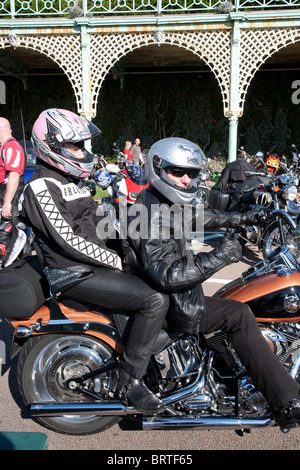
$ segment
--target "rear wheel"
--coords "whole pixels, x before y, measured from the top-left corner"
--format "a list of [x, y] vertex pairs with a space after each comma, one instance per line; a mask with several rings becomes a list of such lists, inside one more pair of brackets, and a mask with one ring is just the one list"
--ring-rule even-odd
[[[35, 402], [68, 402], [93, 401], [85, 393], [76, 393], [69, 388], [68, 384], [70, 379], [79, 377], [101, 367], [105, 361], [111, 358], [112, 350], [108, 345], [98, 339], [83, 335], [51, 335], [32, 336], [22, 348], [18, 363], [17, 377], [20, 392], [26, 405]], [[118, 417], [106, 416], [82, 416], [74, 414], [56, 417], [40, 417], [36, 418], [41, 424], [57, 432], [66, 434], [81, 435], [90, 434], [103, 431], [114, 425], [119, 419]], [[85, 387], [90, 391], [99, 394], [99, 399], [107, 397], [116, 371], [112, 370], [86, 382]]]

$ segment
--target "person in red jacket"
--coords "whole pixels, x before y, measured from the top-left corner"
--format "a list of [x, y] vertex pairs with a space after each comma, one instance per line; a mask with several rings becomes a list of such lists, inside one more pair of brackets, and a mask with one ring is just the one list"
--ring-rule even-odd
[[16, 215], [17, 198], [22, 188], [23, 178], [25, 167], [25, 155], [22, 147], [12, 135], [12, 130], [9, 121], [1, 116], [0, 119], [0, 152], [1, 156], [0, 161], [0, 196], [1, 214], [2, 218], [7, 219], [11, 218], [13, 214]]
[[127, 141], [125, 142], [124, 153], [126, 158], [129, 159], [132, 163], [132, 156], [131, 149], [132, 143], [131, 141]]
[[[12, 130], [9, 122], [5, 117], [0, 117], [0, 264], [3, 266], [10, 264], [16, 257], [22, 249], [26, 241], [26, 237], [25, 232], [16, 228], [18, 223], [18, 200], [23, 188], [26, 159], [23, 149], [12, 135]], [[15, 246], [15, 252], [11, 252], [13, 246]]]

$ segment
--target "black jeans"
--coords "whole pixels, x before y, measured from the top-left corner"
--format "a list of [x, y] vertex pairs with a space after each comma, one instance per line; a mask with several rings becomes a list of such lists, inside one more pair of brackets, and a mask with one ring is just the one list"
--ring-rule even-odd
[[253, 313], [247, 305], [233, 300], [206, 297], [206, 312], [201, 322], [201, 331], [205, 333], [210, 333], [214, 331], [221, 330], [229, 334], [229, 339], [240, 359], [250, 376], [264, 395], [270, 405], [280, 407], [289, 404], [292, 399], [296, 397], [299, 391], [299, 385], [291, 376], [272, 351], [260, 331]]
[[132, 312], [133, 318], [126, 345], [120, 364], [129, 374], [137, 378], [141, 378], [145, 375], [154, 346], [155, 342], [164, 322], [169, 306], [169, 297], [154, 290], [139, 278], [129, 274], [112, 269], [104, 268], [93, 268], [94, 276], [67, 290], [64, 295], [105, 307]]

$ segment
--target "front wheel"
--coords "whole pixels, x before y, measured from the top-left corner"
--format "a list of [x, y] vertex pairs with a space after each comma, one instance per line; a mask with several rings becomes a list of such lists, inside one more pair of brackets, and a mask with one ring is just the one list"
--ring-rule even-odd
[[205, 207], [203, 208], [208, 208], [209, 204], [208, 202], [209, 200], [209, 191], [210, 191], [207, 187], [203, 186], [200, 186], [198, 190], [197, 194], [195, 198], [195, 203], [197, 204], [201, 204]]
[[[264, 258], [268, 257], [272, 251], [281, 246], [282, 246], [277, 222], [273, 222], [267, 229], [264, 234], [261, 245]], [[300, 237], [295, 236], [293, 229], [286, 223], [282, 220], [282, 224], [284, 236], [284, 246], [288, 248], [292, 255], [297, 259], [300, 257]]]
[[[22, 348], [18, 362], [17, 375], [19, 389], [25, 405], [35, 402], [77, 402], [90, 400], [86, 394], [73, 392], [68, 386], [70, 379], [79, 377], [101, 367], [105, 361], [111, 358], [112, 350], [107, 344], [95, 338], [83, 335], [59, 335], [52, 334], [32, 337]], [[114, 425], [119, 419], [118, 417], [82, 416], [74, 414], [56, 417], [40, 417], [36, 418], [40, 423], [50, 429], [60, 433], [76, 435], [85, 435], [103, 431]], [[113, 380], [114, 371], [109, 371], [86, 382], [85, 387], [93, 393], [97, 392], [100, 398], [107, 397]]]

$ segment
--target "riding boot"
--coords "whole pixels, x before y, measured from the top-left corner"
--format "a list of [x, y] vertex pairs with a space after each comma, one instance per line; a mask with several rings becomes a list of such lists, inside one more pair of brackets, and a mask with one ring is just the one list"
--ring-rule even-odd
[[300, 425], [300, 401], [299, 396], [291, 400], [290, 404], [285, 407], [270, 407], [275, 421], [280, 427], [283, 432], [287, 432], [287, 431]]
[[132, 376], [128, 373], [121, 367], [119, 369], [119, 381], [116, 388], [116, 394], [120, 399], [123, 404], [127, 405], [131, 405], [138, 410], [144, 413], [158, 413], [162, 412], [165, 408], [165, 404], [160, 400], [148, 389], [144, 383], [143, 379], [139, 379]]

